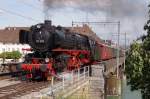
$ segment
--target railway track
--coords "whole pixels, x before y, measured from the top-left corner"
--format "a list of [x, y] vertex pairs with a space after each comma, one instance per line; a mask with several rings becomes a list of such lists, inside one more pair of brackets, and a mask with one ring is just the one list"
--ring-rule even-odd
[[30, 93], [32, 92], [36, 92], [39, 91], [44, 88], [48, 87], [49, 83], [50, 82], [21, 82], [21, 83], [8, 86], [0, 88], [0, 99], [14, 99]]
[[11, 79], [11, 76], [3, 76], [1, 77], [0, 75], [0, 81], [3, 80], [7, 79]]

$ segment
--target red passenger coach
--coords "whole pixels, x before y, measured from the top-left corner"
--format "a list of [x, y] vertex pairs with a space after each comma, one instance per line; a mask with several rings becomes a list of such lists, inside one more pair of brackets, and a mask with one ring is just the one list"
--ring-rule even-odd
[[107, 60], [112, 58], [112, 52], [111, 48], [105, 45], [102, 45], [101, 48], [101, 60]]
[[104, 43], [98, 43], [96, 44], [98, 49], [97, 50], [97, 51], [99, 55], [99, 60], [97, 61], [107, 60], [111, 59], [115, 57], [116, 57], [116, 53], [117, 49], [110, 46]]

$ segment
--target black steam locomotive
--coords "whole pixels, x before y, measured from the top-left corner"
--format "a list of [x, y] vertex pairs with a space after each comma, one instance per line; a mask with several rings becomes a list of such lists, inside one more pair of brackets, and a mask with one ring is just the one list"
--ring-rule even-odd
[[[49, 76], [56, 74], [59, 72], [62, 72], [66, 70], [72, 70], [78, 68], [82, 67], [80, 66], [90, 65], [94, 63], [98, 62], [102, 60], [106, 60], [108, 59], [115, 58], [116, 56], [117, 49], [107, 45], [106, 43], [99, 41], [96, 40], [90, 37], [83, 35], [79, 33], [73, 32], [69, 29], [65, 27], [57, 26], [52, 26], [51, 21], [47, 20], [43, 23], [31, 26], [29, 30], [20, 30], [19, 37], [19, 42], [23, 44], [29, 44], [31, 47], [32, 53], [27, 54], [25, 57], [25, 61], [21, 64], [19, 68], [26, 73], [27, 78], [32, 78], [32, 79], [36, 78], [40, 76], [42, 78], [49, 78]], [[121, 51], [120, 49], [120, 53], [122, 53]]]
[[23, 64], [22, 64], [20, 68], [24, 71], [26, 71], [28, 72], [27, 76], [29, 77], [27, 78], [34, 78], [38, 75], [39, 77], [39, 72], [41, 72], [40, 75], [42, 72], [42, 79], [43, 77], [47, 78], [51, 73], [55, 74], [58, 72], [62, 72], [63, 70], [67, 68], [71, 69], [78, 68], [82, 65], [83, 67], [86, 63], [87, 65], [90, 61], [91, 55], [91, 49], [92, 45], [90, 44], [94, 44], [87, 36], [72, 32], [68, 29], [60, 26], [52, 26], [51, 21], [47, 20], [46, 19], [45, 23], [41, 23], [36, 25], [30, 26], [32, 27], [28, 30], [21, 30], [19, 34], [19, 42], [23, 44], [29, 44], [33, 53], [28, 54], [25, 56], [25, 60]]
[[29, 44], [31, 46], [32, 50], [40, 53], [43, 52], [48, 52], [53, 51], [51, 50], [57, 48], [72, 49], [89, 50], [89, 41], [88, 37], [77, 33], [73, 33], [69, 31], [71, 30], [62, 27], [60, 26], [56, 27], [51, 25], [51, 21], [46, 20], [45, 23], [38, 24], [31, 27], [29, 31], [25, 30], [21, 30], [20, 33], [20, 37], [19, 42], [23, 44]]

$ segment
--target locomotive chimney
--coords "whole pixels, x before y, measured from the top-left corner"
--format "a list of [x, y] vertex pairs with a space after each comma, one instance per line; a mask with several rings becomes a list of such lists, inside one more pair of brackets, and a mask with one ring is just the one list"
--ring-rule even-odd
[[45, 25], [47, 26], [51, 26], [52, 25], [52, 21], [50, 20], [45, 20]]

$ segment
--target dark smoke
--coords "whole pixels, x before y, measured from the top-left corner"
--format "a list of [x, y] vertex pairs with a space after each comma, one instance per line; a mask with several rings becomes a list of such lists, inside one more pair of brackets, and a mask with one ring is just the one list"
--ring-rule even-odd
[[[121, 31], [126, 32], [132, 35], [129, 36], [133, 36], [129, 39], [137, 38], [136, 37], [141, 35], [142, 33], [143, 35], [143, 28], [145, 21], [146, 23], [147, 17], [148, 8], [147, 5], [146, 0], [44, 0], [44, 6], [45, 14], [47, 17], [50, 13], [52, 16], [52, 14], [50, 10], [59, 9], [61, 9], [69, 7], [73, 8], [75, 10], [79, 10], [87, 12], [92, 14], [93, 15], [97, 16], [97, 13], [101, 12], [105, 13], [106, 19], [111, 20], [120, 20], [121, 22]], [[99, 17], [101, 17], [100, 15]]]
[[54, 9], [59, 9], [67, 7], [71, 7], [75, 9], [78, 9], [84, 11], [88, 11], [90, 13], [91, 11], [91, 13], [99, 11], [104, 11], [102, 12], [108, 13], [106, 14], [110, 16], [108, 17], [118, 17], [135, 16], [141, 16], [142, 13], [145, 12], [146, 6], [141, 2], [144, 0], [44, 0], [45, 13], [46, 12], [47, 14], [49, 10]]

